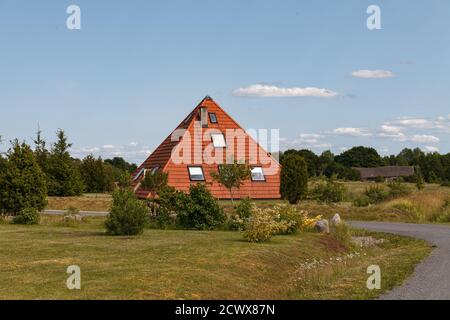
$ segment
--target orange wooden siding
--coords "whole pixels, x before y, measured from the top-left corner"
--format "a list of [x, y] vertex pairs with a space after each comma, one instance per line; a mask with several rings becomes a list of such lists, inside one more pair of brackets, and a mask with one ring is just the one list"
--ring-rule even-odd
[[[217, 124], [211, 123], [208, 116], [208, 127], [202, 130], [207, 130], [216, 129], [226, 135], [226, 129], [243, 129], [210, 98], [205, 98], [193, 111], [187, 118], [189, 121], [181, 123], [177, 129], [182, 128], [187, 130], [191, 137], [191, 158], [190, 164], [181, 164], [175, 163], [171, 155], [174, 148], [182, 148], [186, 146], [187, 140], [175, 141], [171, 141], [170, 135], [135, 172], [135, 175], [139, 173], [142, 168], [150, 169], [158, 167], [168, 173], [168, 184], [180, 190], [187, 192], [191, 184], [200, 183], [205, 183], [216, 198], [225, 199], [230, 198], [229, 191], [212, 179], [211, 173], [218, 171], [218, 164], [195, 163], [194, 144], [199, 142], [194, 140], [194, 130], [195, 122], [199, 120], [199, 112], [201, 107], [206, 107], [209, 113], [215, 113], [217, 118]], [[243, 150], [242, 155], [246, 159], [236, 158], [236, 160], [254, 161], [255, 157], [260, 154], [264, 156], [265, 162], [250, 163], [250, 166], [262, 167], [265, 174], [266, 181], [245, 181], [240, 190], [233, 189], [233, 198], [250, 197], [256, 199], [276, 199], [280, 198], [280, 168], [278, 162], [269, 155], [247, 135], [245, 135], [245, 141], [237, 139], [233, 141], [226, 141], [229, 148], [217, 149], [210, 149], [212, 157], [218, 156], [225, 163], [227, 159], [227, 155], [231, 154], [236, 155], [239, 147]], [[192, 182], [189, 177], [188, 166], [202, 166], [206, 182]], [[202, 141], [202, 146], [200, 150], [197, 150], [197, 156], [201, 156], [206, 148], [211, 145], [211, 140], [206, 141]], [[147, 197], [149, 193], [138, 188], [136, 192], [139, 197]], [[274, 168], [272, 174], [267, 174], [269, 168]], [[233, 145], [233, 150], [229, 149]]]

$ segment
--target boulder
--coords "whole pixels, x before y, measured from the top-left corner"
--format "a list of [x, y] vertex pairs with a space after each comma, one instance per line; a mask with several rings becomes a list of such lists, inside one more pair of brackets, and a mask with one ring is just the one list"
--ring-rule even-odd
[[329, 224], [328, 220], [321, 220], [316, 222], [315, 227], [316, 230], [321, 233], [329, 233], [330, 231]]
[[342, 220], [339, 214], [337, 213], [332, 217], [331, 221], [331, 225], [336, 226], [341, 224], [342, 222]]

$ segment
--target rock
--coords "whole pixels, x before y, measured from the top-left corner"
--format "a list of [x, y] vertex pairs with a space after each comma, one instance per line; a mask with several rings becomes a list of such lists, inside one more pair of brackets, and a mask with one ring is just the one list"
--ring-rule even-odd
[[330, 231], [329, 224], [328, 220], [321, 220], [317, 222], [316, 221], [315, 228], [316, 230], [321, 233], [329, 233]]
[[342, 220], [339, 214], [337, 213], [332, 217], [331, 221], [331, 225], [336, 226], [341, 224], [342, 222]]
[[385, 240], [383, 239], [376, 239], [371, 236], [366, 236], [364, 237], [352, 237], [352, 242], [356, 244], [357, 246], [362, 247], [371, 247], [376, 245], [383, 244]]

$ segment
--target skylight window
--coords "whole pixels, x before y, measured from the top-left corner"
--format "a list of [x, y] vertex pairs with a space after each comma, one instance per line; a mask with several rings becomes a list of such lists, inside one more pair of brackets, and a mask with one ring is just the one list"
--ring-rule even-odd
[[265, 181], [265, 176], [262, 167], [255, 167], [251, 169], [251, 177], [252, 181]]
[[151, 169], [151, 173], [152, 175], [156, 173], [159, 169], [159, 166], [155, 167]]
[[194, 167], [188, 167], [189, 174], [191, 182], [192, 181], [205, 181], [205, 179], [202, 167], [198, 166]]
[[222, 133], [218, 133], [220, 134], [211, 134], [212, 141], [215, 148], [225, 148], [226, 146], [226, 144], [224, 136]]
[[218, 123], [217, 120], [216, 114], [214, 113], [209, 113], [210, 122], [214, 124]]
[[144, 169], [143, 167], [139, 172], [134, 178], [134, 180], [138, 180], [146, 171], [145, 167]]

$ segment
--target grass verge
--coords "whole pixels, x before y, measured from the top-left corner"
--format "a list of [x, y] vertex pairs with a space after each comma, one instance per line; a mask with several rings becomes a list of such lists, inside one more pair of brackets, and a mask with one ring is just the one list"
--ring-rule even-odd
[[[111, 237], [104, 234], [103, 219], [91, 218], [87, 222], [73, 227], [62, 227], [49, 224], [34, 226], [0, 225], [0, 239], [2, 246], [0, 257], [0, 299], [344, 299], [374, 298], [385, 290], [402, 283], [411, 273], [416, 263], [428, 254], [430, 248], [425, 242], [407, 238], [384, 235], [377, 235], [389, 240], [381, 246], [367, 249], [358, 249], [357, 258], [315, 269], [302, 278], [301, 267], [313, 260], [339, 261], [345, 256], [355, 252], [330, 236], [313, 233], [301, 233], [289, 236], [277, 236], [267, 243], [255, 244], [245, 242], [239, 232], [208, 232], [168, 230], [148, 230], [140, 237]], [[378, 264], [382, 268], [383, 290], [370, 292], [366, 287], [366, 268], [371, 264]], [[66, 288], [66, 270], [69, 265], [77, 265], [81, 267], [82, 289], [77, 291], [71, 291]]]

